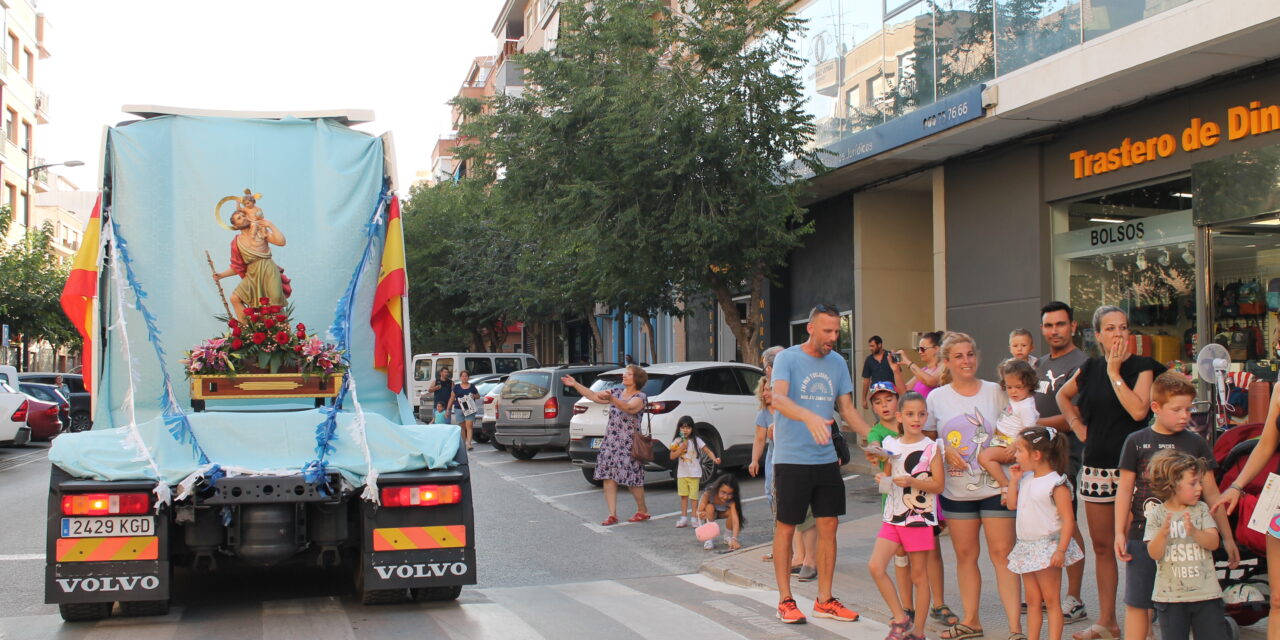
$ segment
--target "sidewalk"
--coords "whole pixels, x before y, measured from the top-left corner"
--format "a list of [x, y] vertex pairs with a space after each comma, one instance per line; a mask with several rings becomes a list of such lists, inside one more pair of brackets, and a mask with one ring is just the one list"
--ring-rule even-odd
[[[880, 622], [888, 622], [890, 614], [866, 568], [881, 522], [878, 514], [842, 522], [838, 534], [838, 553], [833, 593], [848, 606], [870, 619]], [[760, 545], [710, 559], [701, 565], [701, 573], [734, 585], [772, 591], [776, 589], [772, 563], [761, 561], [770, 550], [769, 545]], [[981, 616], [986, 638], [1002, 640], [1008, 636], [1008, 625], [997, 594], [994, 571], [987, 557], [985, 544], [980, 562], [983, 584], [981, 603]], [[1091, 551], [1085, 550], [1087, 564], [1082, 592], [1089, 615], [1085, 620], [1067, 625], [1064, 637], [1088, 628], [1097, 613], [1097, 599], [1093, 571], [1094, 566]], [[950, 536], [942, 536], [939, 540], [947, 573], [945, 581], [946, 602], [960, 616], [962, 611], [961, 600], [957, 591], [954, 569], [954, 553]], [[1252, 626], [1242, 628], [1241, 637], [1250, 640], [1262, 640], [1266, 634], [1267, 623], [1265, 619]], [[793, 582], [793, 592], [806, 598], [816, 598], [817, 581], [804, 583]], [[852, 489], [849, 493], [850, 503], [879, 499], [872, 489]], [[929, 638], [938, 638], [943, 626], [930, 620], [926, 630]], [[1121, 568], [1121, 594], [1124, 578]], [[1064, 575], [1063, 587], [1065, 593], [1066, 581]], [[853, 473], [866, 472], [860, 468]]]

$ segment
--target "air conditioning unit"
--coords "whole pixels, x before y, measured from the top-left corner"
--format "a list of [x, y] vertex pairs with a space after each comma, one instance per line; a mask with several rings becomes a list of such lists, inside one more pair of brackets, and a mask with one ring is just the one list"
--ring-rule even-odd
[[594, 306], [593, 315], [597, 317], [607, 317], [612, 315], [611, 308], [607, 305], [599, 303], [596, 303]]

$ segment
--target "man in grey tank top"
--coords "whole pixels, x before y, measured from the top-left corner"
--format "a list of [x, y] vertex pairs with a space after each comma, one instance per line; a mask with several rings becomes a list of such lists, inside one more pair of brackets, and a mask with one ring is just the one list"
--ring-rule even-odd
[[[1041, 332], [1049, 351], [1038, 359], [1036, 366], [1038, 384], [1035, 395], [1035, 403], [1039, 416], [1038, 424], [1053, 427], [1070, 439], [1070, 457], [1067, 476], [1073, 485], [1073, 511], [1076, 504], [1074, 488], [1077, 484], [1083, 457], [1083, 444], [1071, 430], [1062, 416], [1056, 401], [1056, 392], [1071, 379], [1088, 358], [1072, 341], [1077, 328], [1071, 306], [1059, 301], [1052, 301], [1041, 308]], [[1067, 596], [1062, 603], [1063, 613], [1068, 622], [1084, 619], [1087, 614], [1081, 599], [1081, 593], [1085, 562], [1081, 561], [1068, 566]], [[1086, 548], [1080, 527], [1075, 527], [1074, 536], [1082, 549]]]

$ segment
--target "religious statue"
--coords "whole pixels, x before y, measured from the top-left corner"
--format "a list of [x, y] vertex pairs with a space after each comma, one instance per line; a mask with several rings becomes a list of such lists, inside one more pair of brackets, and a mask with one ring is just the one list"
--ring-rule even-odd
[[[289, 278], [284, 275], [284, 269], [274, 262], [270, 245], [285, 246], [286, 240], [284, 235], [275, 224], [266, 219], [261, 209], [256, 206], [256, 201], [259, 196], [246, 188], [244, 197], [230, 196], [220, 201], [214, 215], [223, 227], [240, 232], [231, 241], [230, 269], [213, 274], [221, 293], [220, 280], [236, 274], [242, 279], [229, 298], [236, 318], [244, 321], [246, 306], [257, 306], [260, 300], [267, 299], [271, 305], [284, 306], [292, 291]], [[235, 201], [238, 205], [230, 220], [230, 226], [222, 223], [218, 210], [227, 201]]]

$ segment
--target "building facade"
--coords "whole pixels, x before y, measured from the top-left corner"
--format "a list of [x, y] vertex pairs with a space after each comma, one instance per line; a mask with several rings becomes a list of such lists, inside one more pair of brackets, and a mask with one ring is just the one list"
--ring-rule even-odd
[[[911, 350], [919, 333], [940, 328], [969, 332], [982, 347], [984, 377], [1006, 356], [1010, 329], [1036, 329], [1041, 304], [1056, 298], [1070, 302], [1083, 329], [1098, 306], [1112, 304], [1129, 309], [1139, 351], [1165, 361], [1182, 359], [1208, 341], [1246, 333], [1262, 343], [1234, 349], [1238, 366], [1267, 357], [1275, 320], [1254, 294], [1280, 275], [1280, 225], [1273, 146], [1280, 145], [1280, 66], [1280, 5], [1263, 0], [1107, 0], [1042, 2], [889, 0], [883, 3], [816, 0], [796, 3], [795, 12], [810, 19], [804, 76], [822, 147], [831, 151], [833, 171], [813, 179], [810, 213], [817, 230], [793, 258], [789, 273], [776, 284], [769, 341], [791, 345], [801, 337], [782, 324], [800, 323], [817, 300], [851, 309], [852, 362], [861, 361], [869, 335], [882, 335], [887, 347]], [[1078, 341], [1091, 347], [1092, 330], [1082, 330]]]

